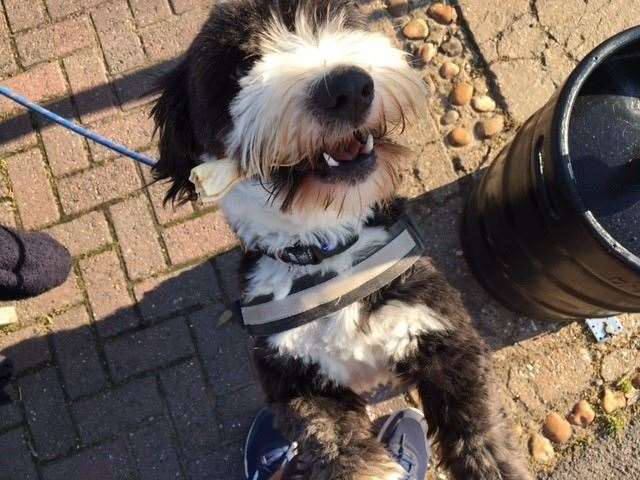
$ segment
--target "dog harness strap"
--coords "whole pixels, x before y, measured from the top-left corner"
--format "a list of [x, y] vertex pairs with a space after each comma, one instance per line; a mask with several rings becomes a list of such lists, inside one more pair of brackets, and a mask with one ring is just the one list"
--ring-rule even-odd
[[359, 240], [359, 236], [354, 233], [345, 242], [333, 247], [323, 245], [319, 247], [315, 245], [306, 245], [298, 244], [281, 249], [275, 253], [271, 253], [265, 250], [260, 249], [259, 252], [274, 259], [300, 266], [311, 265], [319, 265], [323, 260], [340, 254], [347, 250]]
[[237, 313], [248, 332], [256, 336], [270, 335], [292, 329], [327, 316], [363, 299], [391, 282], [408, 270], [421, 256], [423, 251], [423, 243], [414, 227], [408, 221], [402, 220], [393, 225], [389, 231], [392, 235], [390, 240], [346, 271], [323, 277], [304, 277], [294, 282], [292, 293], [283, 299], [259, 298], [248, 304], [237, 304]]

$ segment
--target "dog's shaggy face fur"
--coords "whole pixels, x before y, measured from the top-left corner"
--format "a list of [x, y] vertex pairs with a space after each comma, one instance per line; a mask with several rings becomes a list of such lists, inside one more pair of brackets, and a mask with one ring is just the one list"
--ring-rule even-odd
[[[221, 201], [226, 218], [239, 237], [246, 252], [242, 296], [246, 302], [264, 295], [277, 300], [289, 296], [295, 279], [316, 274], [347, 274], [355, 262], [389, 239], [389, 227], [400, 214], [395, 196], [398, 165], [407, 152], [388, 137], [391, 132], [401, 132], [425, 105], [422, 84], [405, 57], [386, 37], [368, 30], [354, 3], [348, 0], [227, 0], [216, 3], [207, 22], [179, 64], [162, 81], [154, 116], [160, 131], [160, 160], [154, 168], [155, 178], [171, 180], [167, 200], [194, 199], [194, 186], [188, 181], [191, 170], [201, 162], [233, 161], [239, 179]], [[486, 347], [472, 327], [457, 294], [433, 271], [427, 259], [422, 259], [400, 277], [364, 299], [312, 323], [255, 341], [254, 358], [267, 394], [284, 433], [297, 440], [305, 455], [314, 459], [302, 478], [314, 480], [400, 479], [404, 473], [374, 437], [360, 393], [385, 382], [418, 386], [432, 432], [438, 436], [443, 458], [457, 480], [522, 480], [528, 478], [516, 455], [499, 409], [492, 400]], [[296, 245], [319, 247], [356, 239], [348, 249], [315, 265], [296, 265], [271, 258], [279, 250]]]
[[[388, 139], [389, 133], [403, 129], [416, 115], [425, 100], [422, 83], [407, 62], [403, 51], [396, 49], [385, 35], [364, 30], [362, 19], [347, 1], [326, 0], [270, 1], [242, 0], [220, 3], [183, 61], [163, 85], [165, 93], [154, 112], [161, 128], [161, 164], [155, 169], [159, 178], [173, 178], [175, 182], [169, 192], [169, 198], [193, 198], [194, 188], [188, 181], [188, 171], [200, 161], [222, 156], [237, 161], [241, 174], [258, 181], [271, 203], [286, 211], [334, 210], [346, 216], [360, 214], [373, 203], [391, 196], [397, 183], [396, 167], [404, 151]], [[340, 74], [365, 79], [361, 93], [371, 102], [355, 116], [340, 108], [340, 85], [334, 82]]]

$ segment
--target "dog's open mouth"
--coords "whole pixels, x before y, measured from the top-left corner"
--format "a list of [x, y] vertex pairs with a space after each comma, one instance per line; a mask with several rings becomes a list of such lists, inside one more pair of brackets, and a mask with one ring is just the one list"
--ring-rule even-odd
[[365, 135], [360, 132], [355, 132], [353, 136], [349, 141], [330, 151], [323, 152], [323, 159], [330, 168], [343, 168], [347, 166], [352, 166], [370, 160], [374, 155], [374, 136], [370, 133]]

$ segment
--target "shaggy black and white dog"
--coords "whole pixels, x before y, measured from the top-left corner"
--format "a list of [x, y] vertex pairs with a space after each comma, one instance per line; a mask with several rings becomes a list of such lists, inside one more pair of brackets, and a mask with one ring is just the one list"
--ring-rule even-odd
[[[296, 279], [311, 274], [345, 272], [374, 246], [384, 244], [401, 205], [394, 199], [398, 166], [407, 152], [388, 138], [391, 131], [401, 132], [424, 105], [423, 83], [386, 36], [368, 31], [355, 5], [349, 0], [228, 0], [219, 2], [181, 62], [163, 79], [154, 114], [160, 133], [160, 159], [154, 170], [157, 179], [171, 179], [168, 200], [195, 199], [194, 185], [188, 181], [192, 169], [203, 162], [233, 161], [239, 178], [220, 200], [226, 218], [239, 237], [246, 253], [242, 296], [245, 303], [258, 298], [285, 299]], [[416, 385], [444, 462], [457, 480], [525, 479], [529, 477], [510, 439], [504, 416], [492, 397], [488, 349], [473, 328], [457, 295], [424, 259], [372, 295], [304, 326], [256, 339], [255, 360], [268, 398], [278, 413], [281, 428], [312, 461], [302, 479], [400, 479], [403, 472], [374, 437], [361, 394], [380, 384]], [[294, 261], [280, 254], [290, 248], [346, 246], [317, 264]]]

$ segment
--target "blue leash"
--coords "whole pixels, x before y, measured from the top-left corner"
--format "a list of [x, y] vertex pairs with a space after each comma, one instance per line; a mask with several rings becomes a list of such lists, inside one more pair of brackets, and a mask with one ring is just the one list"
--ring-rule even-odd
[[8, 98], [30, 110], [72, 131], [105, 147], [148, 166], [154, 166], [156, 162], [151, 158], [137, 152], [131, 150], [122, 145], [118, 144], [58, 115], [23, 97], [17, 94], [7, 87], [0, 85], [0, 94]]

